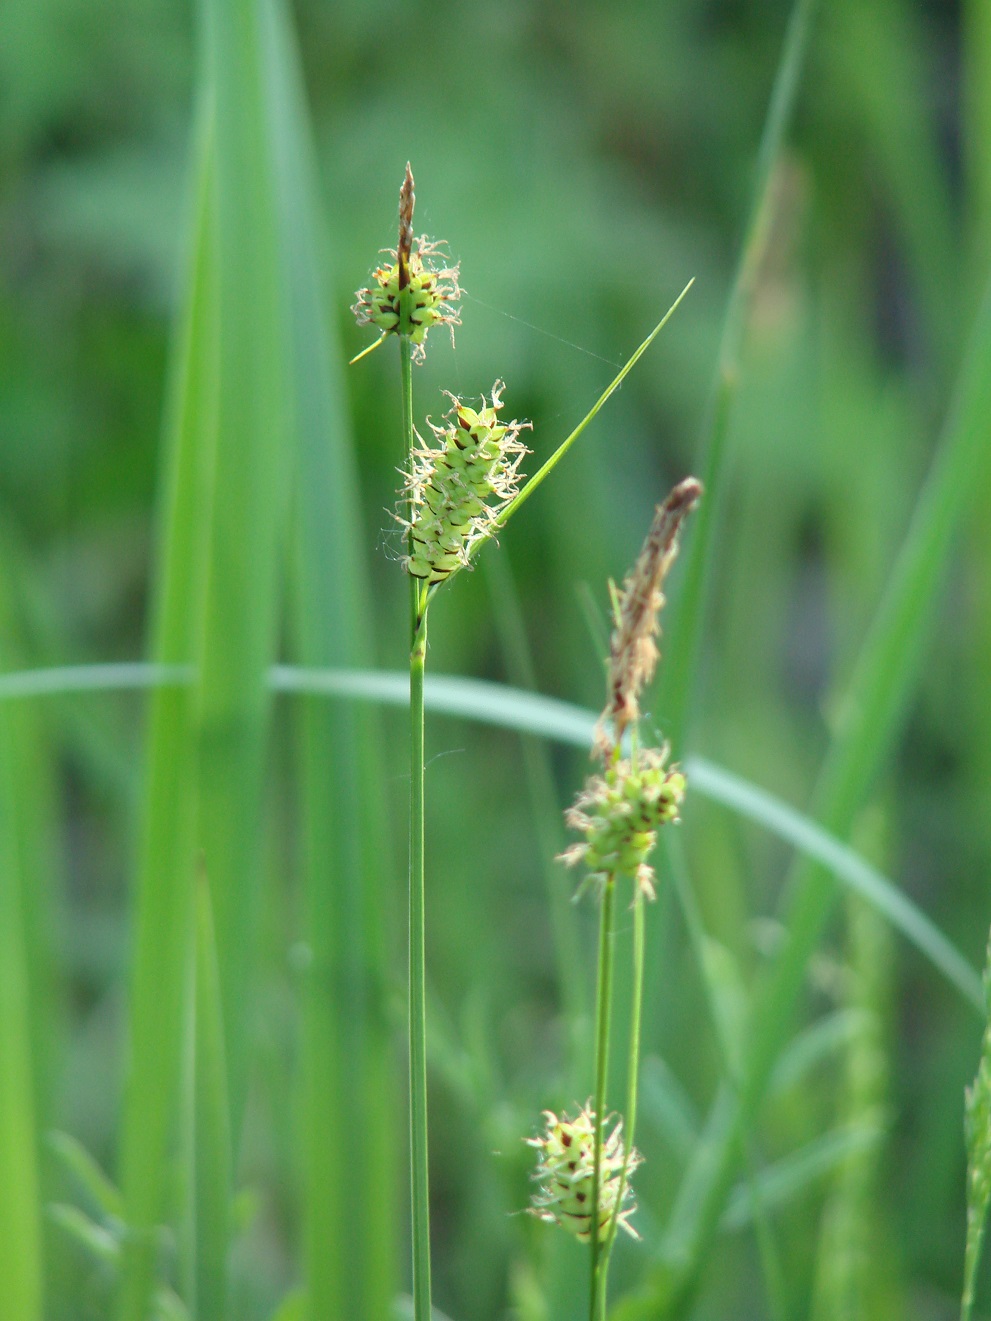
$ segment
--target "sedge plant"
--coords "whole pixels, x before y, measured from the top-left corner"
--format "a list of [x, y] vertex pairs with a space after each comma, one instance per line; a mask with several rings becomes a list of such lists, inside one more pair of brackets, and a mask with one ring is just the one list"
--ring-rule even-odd
[[[641, 552], [620, 592], [610, 583], [614, 621], [608, 665], [607, 700], [596, 729], [592, 755], [603, 763], [603, 770], [590, 776], [566, 816], [567, 825], [582, 837], [560, 856], [567, 865], [580, 865], [587, 871], [576, 898], [591, 888], [600, 900], [594, 1047], [594, 1098], [572, 1118], [545, 1111], [546, 1132], [528, 1142], [539, 1150], [533, 1210], [542, 1220], [558, 1223], [590, 1247], [589, 1321], [605, 1321], [609, 1257], [619, 1228], [638, 1238], [629, 1218], [636, 1207], [629, 1180], [642, 1159], [633, 1144], [636, 1119], [645, 952], [645, 902], [655, 899], [656, 876], [649, 861], [660, 826], [677, 821], [686, 786], [681, 769], [669, 764], [670, 746], [642, 747], [639, 740], [640, 694], [653, 675], [659, 656], [656, 640], [664, 598], [661, 587], [676, 555], [681, 524], [701, 496], [701, 484], [691, 476], [676, 486], [657, 510]], [[607, 1115], [607, 1083], [612, 1034], [617, 892], [626, 878], [632, 882], [633, 933], [631, 1013], [628, 1034], [626, 1116], [614, 1119]]]
[[[429, 423], [430, 437], [424, 441], [414, 426], [413, 365], [424, 360], [428, 334], [436, 325], [457, 326], [460, 264], [445, 265], [446, 244], [413, 235], [414, 179], [408, 162], [400, 191], [398, 241], [359, 292], [352, 310], [360, 324], [376, 327], [380, 336], [351, 361], [356, 363], [393, 336], [399, 345], [404, 481], [397, 518], [405, 532], [404, 566], [409, 582], [410, 759], [411, 764], [408, 914], [409, 962], [409, 1093], [413, 1302], [415, 1321], [431, 1321], [431, 1292], [427, 1102], [425, 968], [424, 703], [428, 610], [435, 593], [462, 569], [469, 568], [476, 552], [502, 528], [566, 453], [656, 337], [689, 289], [690, 283], [577, 426], [525, 484], [519, 466], [527, 450], [520, 438], [529, 423], [501, 420], [503, 382], [498, 379], [477, 408], [452, 394], [443, 426]], [[609, 1230], [610, 1240], [619, 1225], [629, 1228], [623, 1208], [625, 1186], [636, 1157], [617, 1129], [604, 1144], [600, 1122], [592, 1138], [593, 1184], [619, 1189]], [[625, 724], [617, 717], [615, 724], [617, 751]]]

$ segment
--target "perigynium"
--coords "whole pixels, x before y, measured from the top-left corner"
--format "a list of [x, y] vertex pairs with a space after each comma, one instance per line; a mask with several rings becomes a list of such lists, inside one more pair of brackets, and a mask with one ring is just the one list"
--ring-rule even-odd
[[642, 749], [634, 759], [613, 759], [602, 774], [591, 776], [565, 815], [566, 825], [583, 836], [582, 842], [573, 844], [559, 856], [568, 866], [583, 865], [587, 873], [576, 898], [593, 884], [599, 895], [617, 874], [633, 877], [637, 890], [650, 900], [656, 898], [656, 876], [648, 860], [656, 844], [658, 827], [679, 820], [678, 811], [685, 795], [685, 776], [676, 768], [667, 768], [669, 750], [666, 744], [660, 748]]
[[405, 482], [404, 493], [408, 516], [399, 518], [408, 533], [409, 552], [403, 565], [411, 576], [432, 586], [443, 581], [459, 568], [468, 567], [473, 548], [494, 531], [500, 514], [519, 491], [519, 463], [528, 451], [519, 439], [520, 432], [530, 423], [501, 422], [503, 381], [495, 381], [487, 404], [484, 397], [478, 410], [452, 395], [447, 426], [429, 424], [434, 443], [422, 443], [412, 451], [412, 465]]

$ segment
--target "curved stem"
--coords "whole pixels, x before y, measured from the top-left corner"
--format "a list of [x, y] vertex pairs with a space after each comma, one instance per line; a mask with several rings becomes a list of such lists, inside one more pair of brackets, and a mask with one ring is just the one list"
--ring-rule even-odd
[[591, 1262], [589, 1321], [605, 1321], [604, 1256], [600, 1250], [599, 1233], [600, 1224], [599, 1213], [604, 1117], [607, 1090], [615, 934], [615, 894], [616, 880], [613, 876], [605, 886], [601, 903], [596, 1002], [594, 1125], [594, 1158], [592, 1200], [592, 1218], [590, 1222]]

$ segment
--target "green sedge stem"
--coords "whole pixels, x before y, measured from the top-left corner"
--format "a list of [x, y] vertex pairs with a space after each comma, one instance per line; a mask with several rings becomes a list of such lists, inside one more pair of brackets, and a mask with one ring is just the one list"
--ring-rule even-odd
[[430, 1321], [431, 1311], [427, 1110], [425, 975], [424, 826], [424, 742], [423, 687], [427, 632], [425, 609], [410, 656], [411, 769], [410, 870], [409, 899], [409, 1044], [413, 1289], [415, 1321]]
[[[424, 730], [424, 678], [427, 636], [426, 589], [410, 575], [410, 752], [411, 766], [409, 894], [409, 1092], [413, 1292], [415, 1321], [431, 1321], [431, 1293], [427, 1108], [425, 969]], [[411, 343], [407, 335], [400, 335], [403, 434], [407, 463], [411, 463], [413, 443]]]
[[642, 1008], [645, 962], [645, 901], [642, 889], [635, 884], [634, 911], [632, 992], [627, 1080], [627, 1097], [624, 1121], [624, 1158], [620, 1176], [618, 1194], [605, 1244], [601, 1269], [603, 1298], [606, 1294], [608, 1265], [618, 1228], [618, 1222], [627, 1184], [636, 1126], [641, 1039]]
[[601, 900], [596, 1002], [595, 1080], [594, 1111], [594, 1152], [592, 1198], [592, 1218], [590, 1222], [591, 1265], [589, 1321], [605, 1321], [605, 1293], [601, 1267], [604, 1263], [599, 1240], [599, 1209], [604, 1118], [608, 1074], [615, 935], [615, 899], [616, 877], [611, 877], [605, 886]]

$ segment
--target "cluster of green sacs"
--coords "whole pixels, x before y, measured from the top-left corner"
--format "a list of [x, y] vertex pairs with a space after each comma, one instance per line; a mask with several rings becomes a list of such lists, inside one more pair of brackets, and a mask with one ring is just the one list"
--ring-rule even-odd
[[[408, 288], [410, 301], [410, 324], [409, 337], [414, 344], [422, 344], [428, 330], [442, 319], [441, 310], [446, 299], [440, 290], [436, 272], [420, 268], [415, 256], [411, 262]], [[385, 333], [398, 332], [400, 320], [400, 277], [398, 261], [391, 266], [377, 269], [373, 276], [376, 286], [366, 291], [367, 313], [369, 322], [379, 327]]]
[[503, 442], [509, 428], [499, 423], [495, 407], [487, 406], [478, 411], [458, 402], [455, 411], [455, 424], [438, 434], [439, 448], [421, 452], [421, 462], [429, 468], [420, 467], [415, 484], [411, 534], [411, 552], [405, 564], [410, 575], [435, 584], [459, 567], [467, 564], [470, 542], [489, 527], [493, 510], [485, 503], [495, 492], [496, 482], [505, 470], [506, 463]]
[[587, 794], [581, 804], [586, 820], [583, 830], [586, 841], [583, 854], [584, 865], [593, 873], [616, 874], [636, 874], [655, 845], [657, 827], [677, 818], [685, 790], [685, 778], [678, 770], [665, 770], [662, 762], [650, 758], [633, 769], [627, 761], [608, 767], [603, 776], [596, 778], [593, 792]]
[[[585, 1243], [590, 1239], [594, 1178], [594, 1130], [590, 1115], [584, 1110], [575, 1121], [561, 1119], [552, 1125], [542, 1143], [542, 1173], [546, 1194], [539, 1200], [544, 1212], [549, 1212], [559, 1224]], [[605, 1238], [614, 1211], [619, 1189], [619, 1181], [615, 1167], [622, 1162], [615, 1136], [603, 1143], [602, 1184], [599, 1197], [599, 1238]]]

